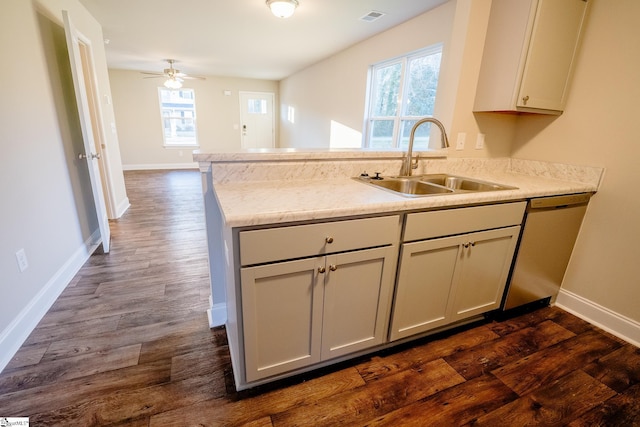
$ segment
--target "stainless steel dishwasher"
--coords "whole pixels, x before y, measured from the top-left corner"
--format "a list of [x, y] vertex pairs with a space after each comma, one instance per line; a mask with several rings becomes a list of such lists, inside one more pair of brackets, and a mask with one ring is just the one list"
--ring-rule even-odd
[[502, 307], [503, 311], [518, 307], [538, 304], [545, 305], [554, 302], [559, 291], [590, 197], [591, 193], [576, 194], [532, 199], [527, 206], [526, 217], [519, 244], [517, 255], [510, 278], [509, 288]]

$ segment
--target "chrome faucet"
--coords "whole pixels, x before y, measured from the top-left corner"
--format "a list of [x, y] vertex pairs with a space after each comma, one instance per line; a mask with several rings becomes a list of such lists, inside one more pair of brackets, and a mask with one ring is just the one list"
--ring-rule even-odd
[[411, 176], [413, 168], [417, 168], [417, 158], [414, 164], [412, 157], [413, 147], [414, 141], [415, 133], [418, 127], [423, 124], [429, 122], [437, 125], [440, 130], [441, 134], [441, 140], [442, 148], [448, 148], [449, 144], [445, 129], [443, 124], [438, 120], [432, 117], [425, 117], [425, 118], [418, 120], [411, 129], [408, 148], [406, 157], [403, 165], [403, 169], [400, 175], [407, 176]]

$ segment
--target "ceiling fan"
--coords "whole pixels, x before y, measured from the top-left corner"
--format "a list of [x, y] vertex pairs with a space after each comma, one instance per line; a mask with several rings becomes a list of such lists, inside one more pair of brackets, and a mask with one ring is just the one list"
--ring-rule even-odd
[[170, 89], [178, 89], [182, 87], [183, 79], [193, 79], [204, 80], [207, 78], [200, 76], [190, 76], [184, 73], [181, 73], [180, 70], [174, 68], [174, 63], [178, 61], [172, 59], [166, 59], [169, 65], [169, 68], [165, 68], [162, 73], [158, 72], [140, 72], [148, 76], [142, 78], [164, 78], [168, 79], [164, 82], [164, 86]]

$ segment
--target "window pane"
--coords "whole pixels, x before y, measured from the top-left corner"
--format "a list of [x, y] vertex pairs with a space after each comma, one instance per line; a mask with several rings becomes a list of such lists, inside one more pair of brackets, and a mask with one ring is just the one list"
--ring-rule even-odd
[[248, 102], [248, 108], [247, 110], [249, 114], [267, 114], [267, 101], [263, 99], [249, 99]]
[[164, 128], [165, 145], [193, 145], [196, 137], [195, 130], [195, 123], [193, 119], [164, 118], [163, 122]]
[[374, 78], [372, 102], [372, 117], [396, 116], [397, 112], [398, 96], [399, 93], [402, 63], [397, 63], [387, 66], [374, 69]]
[[[368, 105], [368, 121], [369, 127], [365, 144], [370, 147], [407, 147], [411, 127], [417, 119], [426, 116], [433, 116], [442, 53], [442, 44], [437, 44], [415, 52], [373, 65], [370, 73]], [[429, 126], [419, 128], [414, 143], [415, 148], [421, 150], [429, 150]]]
[[393, 138], [394, 120], [373, 120], [371, 123], [371, 131], [369, 139], [369, 147], [382, 149], [394, 147]]
[[433, 115], [439, 72], [441, 57], [441, 53], [437, 53], [426, 56], [423, 56], [410, 59], [408, 63], [407, 86], [405, 98], [403, 116], [424, 116]]
[[[429, 147], [429, 140], [431, 125], [431, 123], [424, 123], [418, 127], [414, 136], [414, 142], [413, 149], [414, 151], [427, 150]], [[400, 147], [404, 149], [408, 148], [410, 133], [411, 129], [416, 122], [416, 120], [404, 120], [401, 122], [400, 141]]]
[[163, 131], [164, 143], [165, 146], [197, 146], [195, 102], [194, 90], [190, 89], [174, 90], [160, 88], [159, 92]]

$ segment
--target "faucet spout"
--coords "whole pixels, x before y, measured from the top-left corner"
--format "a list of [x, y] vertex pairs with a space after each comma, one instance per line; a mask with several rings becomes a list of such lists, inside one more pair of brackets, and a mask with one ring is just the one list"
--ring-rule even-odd
[[449, 144], [445, 129], [443, 124], [438, 120], [432, 117], [426, 117], [417, 121], [411, 129], [409, 141], [408, 148], [401, 175], [407, 176], [411, 176], [413, 167], [412, 162], [412, 156], [414, 140], [416, 131], [419, 126], [425, 123], [432, 123], [436, 125], [439, 129], [441, 133], [441, 142], [442, 148], [448, 148]]

